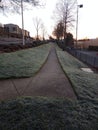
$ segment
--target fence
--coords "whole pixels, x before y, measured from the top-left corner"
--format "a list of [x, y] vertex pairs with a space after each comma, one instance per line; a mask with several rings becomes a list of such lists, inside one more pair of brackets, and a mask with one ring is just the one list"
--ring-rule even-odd
[[93, 67], [98, 68], [98, 56], [97, 55], [95, 56], [96, 55], [91, 55], [87, 53], [83, 53], [82, 51], [74, 50], [68, 50], [69, 54], [70, 53], [77, 58], [82, 61], [92, 66]]

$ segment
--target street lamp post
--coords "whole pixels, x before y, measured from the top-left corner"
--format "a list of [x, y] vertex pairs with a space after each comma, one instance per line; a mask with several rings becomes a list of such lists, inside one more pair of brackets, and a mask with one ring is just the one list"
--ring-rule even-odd
[[0, 8], [3, 8], [2, 4], [2, 0], [0, 0]]
[[78, 16], [79, 8], [83, 8], [83, 4], [79, 4], [81, 5], [77, 5], [77, 13], [76, 26], [76, 47], [77, 49], [78, 39]]
[[24, 36], [24, 23], [23, 10], [23, 0], [21, 0], [21, 10], [22, 22], [22, 39], [23, 45], [25, 45]]

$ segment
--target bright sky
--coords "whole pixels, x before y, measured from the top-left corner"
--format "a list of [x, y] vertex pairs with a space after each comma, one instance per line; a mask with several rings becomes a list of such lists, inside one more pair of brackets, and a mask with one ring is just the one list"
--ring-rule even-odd
[[[97, 15], [98, 9], [98, 0], [78, 0], [78, 4], [83, 4], [83, 8], [79, 8], [79, 14], [78, 35], [78, 39], [81, 38], [94, 38], [98, 37], [98, 28], [97, 30], [98, 24], [98, 19]], [[26, 30], [30, 31], [30, 35], [33, 36], [35, 36], [36, 35], [35, 30], [33, 19], [33, 18], [37, 16], [38, 18], [42, 19], [43, 22], [45, 26], [47, 31], [47, 35], [52, 33], [54, 25], [55, 25], [55, 20], [53, 18], [53, 12], [55, 9], [56, 2], [59, 0], [46, 0], [46, 6], [43, 8], [37, 8], [33, 7], [33, 10], [24, 11], [24, 25]], [[21, 15], [16, 14], [14, 15], [2, 16], [4, 15], [0, 14], [0, 23], [6, 24], [7, 23], [13, 23], [19, 25], [21, 28]], [[75, 26], [71, 31], [75, 38], [76, 31]]]
[[87, 37], [90, 38], [94, 38], [98, 37], [98, 19], [97, 15], [98, 9], [98, 0], [78, 0], [78, 1], [79, 4], [83, 4], [83, 8], [80, 8], [79, 11], [79, 19], [78, 32], [78, 36], [79, 38], [83, 38]]

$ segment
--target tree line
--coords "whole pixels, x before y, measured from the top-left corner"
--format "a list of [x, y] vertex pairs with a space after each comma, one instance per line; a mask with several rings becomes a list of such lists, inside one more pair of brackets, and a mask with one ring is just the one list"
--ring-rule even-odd
[[[56, 5], [55, 12], [54, 16], [56, 21], [56, 24], [53, 31], [52, 32], [53, 36], [55, 36], [58, 41], [63, 39], [64, 45], [65, 47], [69, 45], [73, 45], [73, 35], [70, 33], [70, 29], [74, 26], [75, 18], [75, 12], [76, 14], [75, 9], [77, 0], [58, 0], [58, 1]], [[12, 9], [17, 12], [18, 12], [19, 8], [21, 4], [21, 0], [8, 0], [8, 1], [12, 7], [7, 9], [6, 4], [4, 4], [4, 0], [0, 0], [1, 4], [2, 2], [1, 10], [9, 9], [12, 10]], [[40, 18], [36, 18], [34, 21], [34, 25], [36, 30], [36, 36], [38, 40], [39, 38], [39, 32], [40, 28], [42, 28], [43, 38], [44, 40], [45, 31], [46, 33], [45, 28], [45, 27], [42, 23], [41, 25], [41, 20]], [[34, 6], [38, 6], [42, 5], [39, 3], [43, 0], [38, 1], [40, 0], [22, 0], [24, 3], [29, 4]]]

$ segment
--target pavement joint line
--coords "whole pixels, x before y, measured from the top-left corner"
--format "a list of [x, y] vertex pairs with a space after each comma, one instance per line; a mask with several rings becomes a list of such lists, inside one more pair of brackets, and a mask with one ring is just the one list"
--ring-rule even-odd
[[27, 86], [28, 88], [31, 83], [33, 79], [33, 76], [31, 79], [24, 89], [22, 93], [22, 96], [24, 94], [27, 88]]
[[13, 80], [10, 81], [12, 82], [14, 89], [15, 87], [16, 93], [17, 91], [18, 96], [22, 96], [21, 95], [18, 90], [14, 82], [13, 81]]

